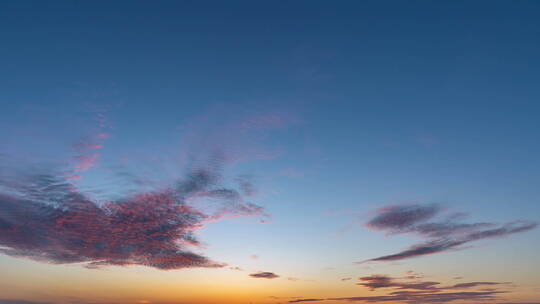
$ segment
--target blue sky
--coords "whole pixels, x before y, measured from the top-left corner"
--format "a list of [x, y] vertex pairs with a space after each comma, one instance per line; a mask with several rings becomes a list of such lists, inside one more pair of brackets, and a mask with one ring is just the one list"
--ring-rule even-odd
[[[540, 277], [529, 270], [538, 267], [538, 229], [499, 240], [489, 240], [474, 248], [414, 258], [403, 264], [385, 264], [366, 269], [352, 263], [397, 252], [419, 241], [410, 235], [385, 237], [385, 232], [368, 230], [364, 225], [384, 206], [425, 206], [436, 203], [446, 208], [438, 216], [453, 212], [469, 213], [469, 222], [509, 223], [517, 220], [540, 221], [540, 167], [539, 156], [540, 3], [535, 1], [128, 1], [98, 2], [66, 1], [4, 1], [0, 6], [0, 140], [0, 168], [7, 172], [26, 172], [71, 167], [82, 178], [75, 183], [80, 190], [101, 203], [138, 192], [158, 189], [184, 176], [194, 166], [211, 162], [216, 150], [225, 151], [224, 187], [235, 186], [239, 177], [248, 177], [258, 190], [254, 199], [272, 219], [266, 224], [258, 224], [258, 217], [237, 218], [211, 223], [198, 231], [204, 255], [252, 271], [270, 271], [307, 281], [300, 290], [308, 297], [339, 298], [341, 287], [322, 295], [317, 289], [344, 276], [358, 277], [370, 272], [395, 274], [412, 268], [445, 280], [463, 273], [477, 280], [503, 280], [500, 259], [511, 260], [512, 280], [523, 287], [507, 298], [516, 301], [537, 301]], [[97, 158], [87, 169], [76, 169], [81, 156]], [[0, 286], [0, 298], [21, 298]], [[253, 286], [257, 304], [270, 301]], [[56, 296], [28, 299], [65, 303]], [[0, 267], [9, 267], [12, 257], [0, 256]], [[23, 291], [25, 273], [16, 280]], [[182, 298], [154, 299], [168, 303]], [[204, 269], [191, 275], [204, 277]], [[275, 288], [287, 295], [286, 286]], [[54, 265], [45, 271], [54, 273]]]

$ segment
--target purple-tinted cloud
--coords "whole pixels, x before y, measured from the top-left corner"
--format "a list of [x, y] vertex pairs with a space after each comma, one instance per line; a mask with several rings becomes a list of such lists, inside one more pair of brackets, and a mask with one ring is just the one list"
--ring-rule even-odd
[[498, 299], [499, 295], [506, 293], [508, 291], [493, 288], [489, 289], [483, 289], [481, 287], [511, 284], [506, 282], [498, 282], [480, 281], [464, 283], [446, 286], [441, 286], [441, 282], [423, 281], [419, 281], [419, 279], [424, 276], [412, 271], [407, 271], [408, 276], [396, 278], [381, 274], [376, 274], [357, 278], [361, 282], [356, 284], [365, 287], [371, 290], [382, 289], [388, 290], [388, 294], [384, 295], [370, 296], [348, 297], [320, 298], [299, 298], [288, 301], [290, 303], [313, 302], [333, 302], [337, 301], [371, 303], [405, 303], [409, 304], [424, 303], [444, 303], [456, 301], [467, 301], [471, 303], [475, 303], [487, 301], [491, 302]]
[[395, 233], [397, 233], [409, 228], [419, 222], [425, 221], [435, 216], [440, 211], [440, 207], [437, 205], [428, 205], [424, 206], [416, 205], [411, 205], [407, 206], [391, 206], [380, 209], [379, 214], [372, 219], [366, 224], [370, 229], [388, 231]]
[[272, 279], [279, 278], [279, 275], [276, 274], [272, 272], [256, 272], [258, 273], [249, 274], [250, 277], [257, 278]]
[[455, 289], [460, 289], [471, 288], [479, 286], [490, 286], [496, 285], [507, 284], [509, 283], [493, 282], [471, 282], [467, 283], [464, 283], [456, 284], [448, 288]]
[[[222, 188], [220, 173], [212, 169], [195, 169], [184, 178], [160, 190], [145, 192], [108, 202], [97, 202], [78, 190], [71, 184], [55, 174], [46, 174], [16, 177], [7, 181], [0, 178], [0, 253], [16, 257], [27, 258], [52, 264], [83, 263], [92, 268], [108, 265], [141, 265], [162, 269], [174, 269], [194, 267], [221, 267], [225, 264], [215, 262], [202, 255], [190, 251], [187, 247], [200, 245], [193, 232], [208, 222], [226, 217], [264, 215], [264, 211], [261, 207], [244, 200], [242, 195], [234, 189]], [[190, 202], [202, 198], [210, 198], [216, 201], [217, 208], [212, 212], [194, 207]]]
[[201, 246], [195, 234], [196, 230], [208, 223], [229, 218], [252, 216], [260, 216], [265, 223], [269, 218], [262, 207], [247, 200], [257, 194], [251, 176], [245, 175], [236, 178], [236, 187], [226, 186], [222, 172], [224, 167], [241, 160], [266, 158], [277, 153], [260, 145], [260, 139], [268, 130], [284, 128], [298, 121], [295, 116], [280, 111], [262, 111], [249, 115], [241, 115], [219, 111], [185, 125], [179, 155], [175, 155], [175, 167], [186, 167], [188, 174], [179, 177], [176, 172], [170, 173], [174, 177], [167, 179], [168, 172], [155, 178], [150, 171], [144, 179], [136, 178], [136, 182], [131, 182], [131, 172], [121, 172], [118, 188], [113, 189], [114, 200], [101, 193], [79, 189], [76, 182], [83, 173], [96, 165], [112, 127], [100, 109], [95, 118], [97, 124], [73, 146], [75, 154], [66, 168], [52, 172], [46, 169], [45, 174], [20, 174], [25, 168], [17, 168], [17, 173], [9, 175], [0, 170], [0, 253], [50, 263], [83, 263], [88, 267], [98, 267], [106, 265], [141, 265], [163, 269], [174, 269], [190, 267], [223, 267], [222, 263], [215, 262], [200, 254], [193, 252], [192, 246]]
[[442, 213], [442, 209], [437, 205], [409, 205], [407, 206], [392, 206], [380, 209], [378, 214], [366, 224], [368, 228], [379, 231], [386, 231], [389, 235], [405, 233], [413, 234], [425, 239], [426, 241], [412, 246], [398, 253], [375, 258], [367, 261], [393, 261], [453, 250], [463, 249], [463, 245], [479, 240], [504, 237], [513, 234], [528, 231], [537, 227], [537, 223], [528, 221], [517, 221], [504, 224], [486, 223], [464, 223], [458, 222], [463, 218], [463, 214], [452, 214], [439, 221], [427, 222]]

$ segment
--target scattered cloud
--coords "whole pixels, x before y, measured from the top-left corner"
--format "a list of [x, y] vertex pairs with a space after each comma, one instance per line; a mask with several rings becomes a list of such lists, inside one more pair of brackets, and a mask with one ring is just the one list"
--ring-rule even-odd
[[[493, 304], [497, 304], [490, 301], [494, 300], [500, 295], [504, 293], [504, 291], [485, 291], [463, 292], [454, 292], [436, 293], [408, 291], [400, 291], [393, 294], [380, 296], [339, 297], [335, 298], [310, 298], [292, 300], [288, 303], [314, 302], [321, 301], [340, 301], [351, 302], [374, 303], [384, 303], [388, 302], [393, 303], [424, 303], [428, 304], [439, 303], [446, 303], [456, 301], [476, 301], [489, 301]], [[518, 303], [496, 303], [499, 304], [520, 304]], [[540, 304], [538, 303], [520, 303], [523, 304]]]
[[476, 282], [461, 283], [449, 286], [441, 286], [441, 282], [427, 281], [418, 281], [415, 276], [412, 278], [408, 276], [403, 278], [395, 278], [385, 275], [376, 274], [357, 278], [361, 282], [356, 284], [365, 287], [373, 291], [373, 290], [381, 288], [389, 288], [401, 290], [424, 290], [433, 291], [456, 290], [471, 289], [469, 288], [488, 286], [502, 285], [509, 284], [508, 282], [490, 282], [486, 281]]
[[441, 286], [441, 282], [423, 281], [417, 279], [424, 276], [413, 271], [407, 271], [408, 276], [396, 278], [380, 274], [373, 274], [369, 276], [359, 277], [357, 285], [365, 287], [371, 290], [382, 289], [387, 289], [388, 295], [349, 297], [319, 298], [299, 298], [288, 301], [290, 303], [313, 302], [327, 301], [332, 302], [338, 301], [370, 303], [405, 303], [409, 304], [418, 303], [444, 303], [456, 301], [490, 301], [497, 300], [500, 294], [508, 293], [507, 291], [495, 289], [481, 289], [482, 287], [489, 286], [506, 285], [511, 283], [503, 282], [490, 282], [484, 281], [464, 283], [446, 286]]
[[362, 301], [368, 303], [394, 302], [415, 303], [443, 303], [455, 301], [462, 301], [466, 300], [470, 301], [491, 300], [495, 299], [500, 294], [505, 292], [501, 291], [490, 291], [486, 292], [482, 291], [476, 292], [458, 292], [436, 293], [432, 293], [408, 291], [403, 291], [398, 293], [384, 296], [371, 296], [353, 297], [329, 298], [326, 300], [337, 301], [344, 301], [353, 302]]
[[378, 214], [365, 225], [370, 229], [385, 232], [389, 235], [402, 234], [412, 234], [426, 240], [422, 243], [416, 244], [398, 253], [374, 258], [363, 262], [388, 261], [393, 261], [454, 250], [464, 249], [463, 245], [480, 240], [503, 237], [513, 234], [528, 231], [537, 227], [537, 223], [528, 221], [517, 221], [501, 224], [483, 222], [475, 223], [464, 223], [460, 221], [466, 216], [462, 213], [446, 214], [445, 218], [429, 222], [437, 216], [445, 215], [443, 209], [438, 205], [433, 204], [427, 205], [418, 205], [392, 206], [386, 207], [378, 210]]

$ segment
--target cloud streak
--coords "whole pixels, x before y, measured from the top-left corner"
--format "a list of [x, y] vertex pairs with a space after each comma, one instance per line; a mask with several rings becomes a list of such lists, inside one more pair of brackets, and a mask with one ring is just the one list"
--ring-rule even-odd
[[393, 261], [449, 251], [463, 249], [466, 244], [486, 239], [499, 238], [531, 230], [537, 227], [537, 223], [529, 221], [517, 221], [501, 224], [481, 222], [477, 223], [462, 223], [463, 214], [450, 214], [441, 220], [436, 220], [436, 216], [441, 216], [445, 213], [439, 205], [418, 205], [394, 206], [386, 207], [378, 210], [378, 214], [365, 225], [370, 229], [377, 231], [385, 231], [387, 235], [406, 234], [412, 234], [424, 239], [425, 241], [411, 246], [397, 253], [378, 257], [363, 262]]
[[279, 278], [279, 275], [276, 274], [272, 272], [256, 272], [258, 273], [249, 274], [250, 277], [255, 278], [272, 279]]

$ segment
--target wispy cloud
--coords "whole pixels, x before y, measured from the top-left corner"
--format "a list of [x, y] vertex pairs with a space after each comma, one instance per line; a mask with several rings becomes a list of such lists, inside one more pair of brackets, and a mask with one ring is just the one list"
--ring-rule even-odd
[[537, 227], [537, 223], [529, 221], [517, 221], [501, 224], [485, 222], [471, 223], [462, 223], [461, 219], [466, 216], [460, 213], [446, 214], [446, 218], [429, 222], [437, 216], [445, 215], [443, 209], [438, 205], [418, 205], [394, 206], [386, 207], [378, 210], [378, 214], [365, 225], [369, 228], [378, 231], [383, 231], [390, 235], [409, 233], [425, 239], [422, 243], [416, 244], [398, 253], [374, 258], [363, 262], [374, 261], [393, 261], [454, 250], [463, 249], [463, 245], [480, 240], [504, 237], [513, 234], [528, 231]]
[[97, 113], [95, 119], [97, 121], [98, 127], [94, 132], [94, 134], [81, 138], [77, 143], [73, 145], [75, 152], [73, 168], [72, 172], [69, 172], [67, 179], [72, 180], [79, 179], [81, 178], [80, 174], [92, 168], [96, 165], [101, 154], [101, 149], [103, 149], [105, 140], [110, 137], [110, 133], [107, 132], [111, 128], [104, 113]]

